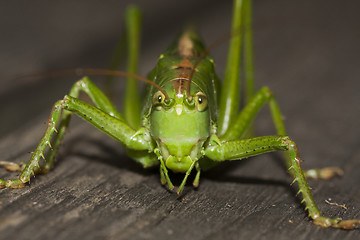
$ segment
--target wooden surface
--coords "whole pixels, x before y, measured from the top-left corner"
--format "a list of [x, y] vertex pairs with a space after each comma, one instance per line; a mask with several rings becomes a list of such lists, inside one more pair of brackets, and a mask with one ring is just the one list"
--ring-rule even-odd
[[[350, 231], [323, 229], [312, 224], [295, 195], [296, 189], [289, 186], [291, 180], [282, 167], [280, 155], [269, 154], [239, 162], [227, 163], [201, 175], [199, 190], [194, 190], [189, 183], [180, 197], [160, 185], [158, 169], [145, 170], [128, 158], [119, 144], [80, 120], [74, 118], [63, 144], [56, 168], [49, 174], [32, 178], [30, 185], [18, 190], [0, 190], [0, 239], [238, 239], [360, 239], [360, 230]], [[285, 117], [289, 135], [298, 145], [304, 160], [303, 167], [308, 168], [336, 165], [344, 169], [346, 176], [328, 181], [309, 181], [320, 209], [330, 217], [360, 218], [360, 149], [360, 132], [359, 128], [360, 106], [359, 10], [360, 4], [354, 0], [342, 5], [335, 1], [310, 0], [293, 2], [284, 0], [267, 1], [255, 1], [254, 10], [257, 89], [265, 84], [275, 93]], [[67, 93], [75, 78], [37, 80], [15, 79], [18, 75], [49, 70], [79, 67], [107, 67], [113, 49], [122, 27], [124, 9], [128, 1], [113, 1], [104, 4], [97, 1], [70, 2], [24, 1], [0, 2], [0, 137], [0, 160], [26, 161], [43, 133], [48, 114], [53, 103]], [[232, 4], [218, 1], [164, 1], [136, 1], [144, 11], [143, 39], [140, 71], [143, 76], [153, 67], [157, 57], [168, 45], [182, 26], [189, 20], [195, 22], [208, 45], [228, 32]], [[262, 135], [275, 133], [266, 108], [257, 119], [257, 134]], [[219, 76], [223, 74], [227, 43], [213, 50]], [[329, 201], [347, 205], [347, 210], [325, 203]], [[0, 168], [0, 177], [9, 178], [11, 174]], [[119, 105], [122, 93], [120, 84], [119, 96], [115, 99]], [[183, 176], [173, 175], [178, 184]]]

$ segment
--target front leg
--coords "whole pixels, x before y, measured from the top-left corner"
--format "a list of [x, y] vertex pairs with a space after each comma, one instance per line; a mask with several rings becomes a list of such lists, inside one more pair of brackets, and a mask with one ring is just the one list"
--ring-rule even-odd
[[294, 178], [293, 183], [297, 182], [299, 189], [298, 193], [301, 193], [303, 200], [300, 202], [306, 204], [305, 210], [308, 210], [309, 215], [313, 220], [314, 224], [324, 227], [330, 227], [347, 229], [351, 229], [360, 227], [360, 219], [352, 220], [342, 220], [338, 218], [333, 219], [322, 216], [312, 196], [311, 192], [300, 165], [300, 156], [296, 144], [286, 136], [263, 136], [265, 137], [260, 137], [249, 139], [230, 141], [224, 142], [220, 144], [212, 141], [209, 146], [205, 150], [205, 156], [215, 161], [240, 160], [248, 157], [279, 150], [288, 152], [289, 158], [289, 170], [292, 174]]
[[146, 150], [151, 152], [153, 148], [152, 144], [148, 136], [141, 131], [136, 131], [130, 127], [120, 119], [105, 112], [85, 102], [70, 96], [65, 96], [63, 100], [59, 100], [53, 107], [50, 115], [45, 133], [24, 169], [21, 173], [18, 179], [14, 179], [6, 180], [0, 179], [0, 188], [19, 188], [23, 187], [25, 183], [30, 181], [30, 177], [40, 168], [39, 161], [42, 157], [45, 160], [44, 153], [48, 145], [52, 150], [51, 139], [54, 133], [57, 132], [56, 127], [62, 121], [68, 118], [62, 119], [61, 116], [63, 110], [63, 114], [74, 113], [90, 123], [105, 133], [122, 143], [127, 147], [136, 150]]

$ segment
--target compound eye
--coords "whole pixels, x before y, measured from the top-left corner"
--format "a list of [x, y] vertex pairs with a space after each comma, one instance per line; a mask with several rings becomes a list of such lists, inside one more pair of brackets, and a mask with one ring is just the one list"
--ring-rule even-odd
[[205, 94], [201, 92], [197, 92], [195, 95], [195, 107], [197, 111], [203, 111], [207, 109], [208, 104], [208, 100]]
[[165, 95], [160, 91], [156, 92], [153, 96], [153, 104], [154, 106], [158, 106], [163, 104], [165, 100]]

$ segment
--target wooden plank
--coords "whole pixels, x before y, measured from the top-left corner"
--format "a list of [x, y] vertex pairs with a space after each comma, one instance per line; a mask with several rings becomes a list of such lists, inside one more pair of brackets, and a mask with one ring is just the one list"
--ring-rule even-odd
[[[30, 185], [18, 190], [0, 190], [0, 239], [192, 239], [358, 239], [360, 230], [350, 232], [320, 228], [313, 225], [306, 215], [295, 196], [296, 188], [288, 187], [291, 180], [283, 169], [279, 155], [266, 155], [235, 163], [227, 163], [201, 175], [199, 190], [194, 190], [189, 183], [180, 197], [160, 185], [158, 169], [143, 169], [127, 157], [119, 144], [80, 120], [74, 119], [66, 136], [56, 168], [49, 174], [33, 178]], [[360, 179], [359, 120], [359, 59], [357, 55], [360, 35], [357, 25], [360, 17], [357, 13], [358, 3], [339, 6], [337, 1], [302, 1], [295, 4], [283, 0], [273, 1], [255, 1], [255, 34], [257, 86], [267, 85], [276, 95], [285, 116], [289, 134], [300, 148], [306, 168], [336, 165], [344, 168], [345, 176], [328, 181], [310, 181], [316, 201], [322, 211], [333, 217], [360, 218], [360, 193], [357, 185]], [[105, 6], [89, 1], [72, 5], [60, 2], [55, 6], [26, 5], [27, 10], [2, 3], [0, 17], [6, 18], [0, 23], [5, 48], [0, 48], [1, 71], [0, 114], [1, 130], [0, 151], [2, 160], [26, 161], [43, 132], [46, 119], [52, 104], [67, 92], [74, 79], [45, 80], [32, 82], [11, 79], [18, 74], [55, 69], [86, 66], [106, 67], [112, 47], [120, 30], [125, 1], [114, 1]], [[145, 74], [153, 65], [158, 56], [166, 47], [186, 19], [194, 18], [208, 44], [226, 32], [231, 4], [204, 1], [176, 3], [163, 1], [157, 7], [145, 1], [140, 3], [145, 12], [144, 40], [141, 70]], [[258, 134], [270, 134], [274, 132], [267, 109], [257, 118]], [[219, 74], [223, 72], [226, 44], [214, 50]], [[325, 203], [330, 197], [332, 201], [348, 206], [347, 210]], [[10, 10], [16, 9], [23, 18], [18, 21]], [[9, 177], [9, 173], [0, 168], [0, 176]], [[173, 174], [178, 184], [183, 176]], [[40, 39], [31, 38], [32, 33]]]

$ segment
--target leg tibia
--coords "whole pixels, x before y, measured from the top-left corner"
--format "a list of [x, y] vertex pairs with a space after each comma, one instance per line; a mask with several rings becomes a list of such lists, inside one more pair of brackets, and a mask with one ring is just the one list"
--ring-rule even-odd
[[254, 119], [262, 107], [267, 103], [269, 103], [271, 113], [276, 130], [277, 134], [282, 136], [286, 135], [285, 127], [284, 126], [281, 113], [275, 98], [272, 93], [267, 87], [264, 87], [258, 91], [249, 101], [242, 111], [238, 115], [232, 124], [232, 127], [227, 130], [225, 134], [220, 137], [222, 141], [227, 141], [236, 139], [240, 139], [246, 133]]
[[320, 212], [312, 196], [311, 192], [300, 165], [300, 156], [296, 144], [286, 136], [266, 136], [256, 138], [224, 142], [220, 143], [213, 141], [209, 145], [205, 150], [205, 155], [209, 158], [215, 161], [221, 161], [241, 159], [260, 154], [278, 150], [286, 151], [288, 155], [288, 160], [289, 170], [294, 179], [293, 183], [297, 182], [299, 189], [298, 194], [301, 193], [303, 200], [300, 202], [305, 204], [305, 210], [308, 210], [309, 216], [314, 220], [314, 224], [326, 227], [331, 227], [349, 229], [360, 227], [360, 220], [342, 220], [338, 218], [333, 219], [321, 216]]
[[45, 132], [37, 147], [33, 153], [29, 161], [26, 165], [24, 170], [23, 171], [20, 176], [20, 180], [25, 183], [29, 181], [31, 176], [35, 174], [34, 170], [39, 170], [40, 168], [39, 161], [42, 157], [45, 161], [44, 153], [47, 146], [49, 146], [51, 150], [53, 148], [52, 147], [50, 143], [51, 142], [51, 138], [54, 132], [57, 132], [56, 127], [60, 119], [61, 113], [62, 107], [63, 109], [64, 100], [58, 100], [60, 101], [56, 102], [52, 109], [50, 116], [48, 120], [47, 127]]
[[[128, 53], [127, 54], [127, 73], [138, 74], [138, 59], [140, 44], [141, 13], [138, 8], [134, 6], [127, 7], [126, 16], [126, 24], [127, 46]], [[123, 108], [124, 117], [129, 125], [130, 126], [136, 129], [140, 128], [140, 116], [141, 112], [140, 97], [139, 92], [138, 81], [132, 78], [127, 78], [126, 85]]]
[[[48, 121], [46, 130], [38, 145], [24, 169], [20, 174], [19, 179], [7, 180], [0, 180], [0, 188], [6, 187], [11, 188], [21, 187], [30, 180], [30, 177], [40, 170], [39, 162], [41, 158], [45, 159], [44, 153], [48, 145], [50, 149], [47, 157], [53, 158], [60, 144], [61, 139], [69, 122], [72, 113], [75, 113], [96, 127], [124, 144], [126, 147], [139, 150], [145, 150], [152, 151], [152, 145], [144, 131], [136, 131], [129, 127], [128, 125], [117, 118], [85, 102], [70, 96], [65, 96], [64, 100], [59, 100], [53, 107]], [[50, 144], [54, 132], [58, 132], [58, 135], [56, 136], [54, 146]], [[43, 171], [47, 171], [52, 165], [51, 160], [50, 163], [46, 164]], [[59, 124], [59, 132], [55, 129]], [[63, 116], [60, 115], [63, 111]]]
[[309, 215], [313, 220], [315, 224], [324, 227], [330, 227], [346, 229], [352, 229], [360, 227], [360, 219], [350, 220], [341, 220], [341, 218], [334, 218], [332, 219], [321, 215], [311, 194], [310, 190], [300, 166], [300, 158], [298, 150], [295, 143], [289, 140], [283, 141], [288, 145], [289, 157], [291, 161], [291, 168], [293, 172], [295, 178], [293, 182], [298, 182], [299, 188], [299, 193], [301, 193], [303, 198], [302, 203], [305, 203], [306, 205], [305, 209], [309, 211]]
[[45, 159], [44, 154], [45, 150], [47, 146], [51, 147], [50, 141], [53, 134], [56, 130], [56, 126], [59, 120], [64, 100], [59, 100], [61, 101], [56, 102], [52, 109], [50, 116], [48, 120], [47, 126], [46, 130], [37, 147], [33, 153], [30, 159], [21, 173], [19, 179], [5, 180], [0, 180], [0, 188], [6, 187], [9, 188], [16, 188], [23, 187], [25, 183], [29, 181], [31, 176], [35, 174], [35, 171], [39, 171], [40, 167], [39, 162], [40, 158]]
[[86, 93], [90, 98], [97, 108], [98, 108], [112, 116], [113, 116], [123, 121], [124, 121], [124, 119], [122, 115], [118, 112], [116, 108], [105, 95], [88, 77], [85, 77], [75, 83], [71, 89], [69, 93], [70, 97], [78, 98], [80, 91], [82, 91]]
[[[88, 78], [84, 77], [73, 85], [69, 93], [70, 96], [76, 98], [78, 97], [81, 91], [85, 92], [90, 98], [96, 107], [108, 114], [121, 120], [125, 120], [124, 119], [115, 107], [100, 89]], [[52, 169], [54, 165], [55, 160], [55, 156], [57, 152], [63, 138], [65, 131], [69, 124], [71, 118], [72, 112], [64, 110], [62, 115], [62, 119], [58, 127], [58, 133], [53, 140], [52, 144], [53, 146], [53, 151], [49, 151], [46, 157], [47, 161], [42, 168], [42, 172], [45, 173]]]
[[240, 66], [241, 48], [242, 38], [241, 29], [243, 24], [242, 17], [243, 1], [241, 0], [234, 1], [233, 12], [232, 27], [231, 32], [232, 36], [230, 41], [230, 45], [228, 53], [228, 57], [226, 66], [225, 71], [224, 81], [222, 86], [221, 91], [219, 102], [219, 110], [218, 125], [220, 134], [225, 133], [230, 127], [232, 122], [235, 118], [240, 104], [240, 84], [239, 80], [240, 72]]

